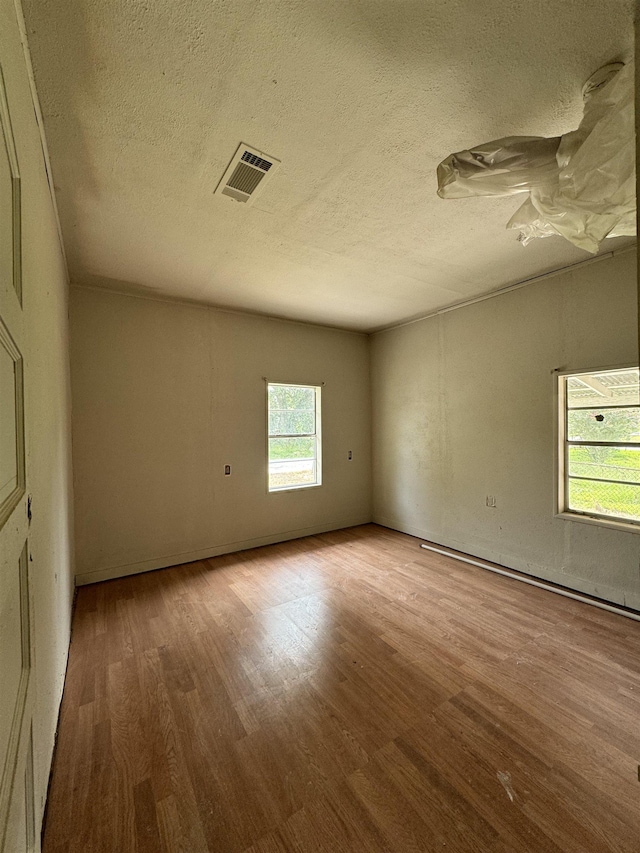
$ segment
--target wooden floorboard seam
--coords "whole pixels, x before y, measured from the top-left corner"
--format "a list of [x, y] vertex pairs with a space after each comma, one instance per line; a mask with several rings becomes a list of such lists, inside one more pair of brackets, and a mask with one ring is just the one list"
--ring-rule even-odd
[[434, 853], [637, 853], [640, 848], [640, 624], [417, 548], [416, 539], [375, 525], [366, 525], [79, 588], [43, 842], [44, 853], [348, 853]]

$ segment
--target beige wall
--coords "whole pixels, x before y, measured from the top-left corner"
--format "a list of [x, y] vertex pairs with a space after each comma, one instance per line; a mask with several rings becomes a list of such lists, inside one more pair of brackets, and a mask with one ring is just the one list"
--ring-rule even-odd
[[[636, 252], [627, 252], [480, 302], [372, 337], [374, 521], [620, 603], [640, 608], [640, 535], [554, 518], [554, 368], [577, 369], [637, 362]], [[496, 509], [485, 506], [486, 495], [496, 495]]]
[[[55, 213], [49, 190], [41, 141], [15, 7], [12, 0], [0, 0], [0, 53], [20, 171], [22, 196], [22, 274], [23, 306], [13, 320], [22, 327], [20, 342], [24, 364], [26, 473], [26, 492], [3, 530], [22, 531], [27, 538], [31, 633], [31, 671], [21, 732], [5, 849], [17, 853], [25, 848], [25, 777], [28, 749], [29, 727], [33, 726], [34, 804], [37, 848], [67, 657], [73, 585], [71, 542], [70, 401], [68, 366], [68, 293], [66, 269], [58, 237]], [[27, 493], [32, 496], [33, 519], [27, 528], [26, 513]], [[11, 555], [0, 553], [3, 562]], [[3, 606], [11, 606], [3, 596]], [[17, 571], [15, 560], [10, 567]]]
[[[370, 520], [370, 405], [368, 339], [361, 335], [176, 303], [139, 298], [90, 289], [72, 288], [71, 313], [74, 472], [76, 505], [76, 559], [80, 583], [172, 564], [209, 555]], [[323, 485], [317, 488], [267, 495], [265, 469], [265, 417], [266, 395], [264, 376], [276, 381], [316, 384], [323, 382]], [[232, 464], [232, 477], [224, 477], [224, 464]]]

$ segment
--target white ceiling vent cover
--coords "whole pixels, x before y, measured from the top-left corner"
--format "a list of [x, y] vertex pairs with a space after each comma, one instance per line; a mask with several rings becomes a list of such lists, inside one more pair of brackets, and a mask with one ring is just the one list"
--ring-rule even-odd
[[237, 201], [251, 204], [264, 188], [267, 181], [280, 165], [280, 161], [249, 146], [241, 143], [225, 172], [214, 193], [228, 196]]

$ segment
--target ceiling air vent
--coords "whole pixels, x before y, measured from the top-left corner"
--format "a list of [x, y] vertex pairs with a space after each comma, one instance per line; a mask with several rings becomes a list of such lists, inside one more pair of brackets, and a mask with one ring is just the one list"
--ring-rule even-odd
[[251, 203], [259, 193], [263, 190], [267, 180], [280, 165], [280, 161], [246, 145], [241, 143], [224, 174], [216, 189], [214, 194], [222, 194], [244, 203]]

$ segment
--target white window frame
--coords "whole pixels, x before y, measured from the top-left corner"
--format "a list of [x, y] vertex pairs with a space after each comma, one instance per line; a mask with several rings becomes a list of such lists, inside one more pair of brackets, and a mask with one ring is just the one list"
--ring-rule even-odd
[[[623, 365], [600, 366], [588, 369], [559, 370], [554, 372], [556, 376], [555, 396], [556, 426], [556, 497], [555, 516], [559, 518], [627, 531], [640, 534], [640, 523], [633, 520], [575, 510], [568, 507], [567, 486], [567, 464], [569, 444], [567, 438], [567, 411], [566, 378], [572, 376], [577, 376], [609, 371], [637, 368], [637, 364], [621, 364]], [[611, 446], [616, 446], [616, 442], [610, 442]]]
[[[322, 486], [322, 385], [266, 380], [265, 384], [266, 400], [266, 488], [268, 495], [305, 489], [312, 489]], [[292, 438], [313, 436], [315, 440], [315, 462], [316, 478], [315, 482], [275, 487], [270, 486], [269, 464], [270, 460], [270, 438]], [[315, 432], [306, 434], [284, 435], [271, 435], [269, 425], [269, 389], [274, 386], [292, 387], [310, 389], [314, 391], [315, 407]]]

